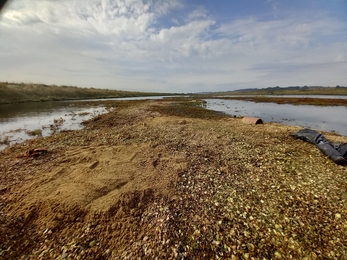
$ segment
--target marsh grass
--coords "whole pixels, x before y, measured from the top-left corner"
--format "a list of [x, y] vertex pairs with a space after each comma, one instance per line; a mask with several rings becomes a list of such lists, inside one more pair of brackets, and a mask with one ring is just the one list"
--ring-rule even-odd
[[271, 97], [258, 96], [254, 97], [224, 97], [222, 98], [214, 97], [219, 99], [236, 100], [241, 100], [248, 101], [266, 103], [264, 102], [271, 103], [284, 104], [305, 105], [326, 106], [347, 106], [347, 99], [341, 99], [319, 98], [297, 98], [275, 97]]
[[27, 130], [26, 133], [27, 134], [30, 136], [37, 136], [41, 137], [42, 135], [42, 131], [41, 129], [38, 129], [34, 130]]
[[11, 133], [18, 133], [24, 130], [21, 128], [17, 128], [19, 129], [15, 129], [8, 131]]
[[[237, 91], [223, 92], [223, 95], [347, 95], [347, 87], [342, 87], [336, 86], [338, 87], [313, 87], [283, 88], [275, 88], [261, 89], [257, 89], [249, 91]], [[222, 92], [218, 93], [214, 93], [220, 95], [221, 93]]]
[[152, 110], [166, 115], [173, 116], [192, 118], [209, 119], [214, 119], [216, 120], [229, 117], [228, 115], [224, 113], [206, 109], [206, 101], [200, 100], [185, 100], [187, 101], [174, 102], [168, 105], [163, 106], [159, 105], [152, 106]]
[[0, 104], [16, 103], [21, 102], [35, 102], [52, 101], [71, 100], [94, 99], [112, 98], [131, 97], [155, 96], [168, 95], [173, 95], [167, 93], [143, 92], [127, 91], [103, 89], [89, 88], [80, 88], [73, 86], [63, 86], [39, 84], [16, 83], [0, 82]]
[[77, 114], [80, 116], [85, 116], [90, 114], [90, 112], [82, 112]]
[[0, 137], [0, 145], [9, 145], [10, 144], [10, 140], [8, 136], [4, 136], [6, 137]]

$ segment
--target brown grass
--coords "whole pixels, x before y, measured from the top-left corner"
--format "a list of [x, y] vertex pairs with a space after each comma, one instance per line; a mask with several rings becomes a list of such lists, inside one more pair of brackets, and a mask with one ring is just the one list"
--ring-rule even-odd
[[90, 88], [80, 88], [73, 86], [63, 86], [39, 84], [13, 83], [2, 82], [0, 84], [0, 104], [23, 102], [55, 101], [66, 100], [96, 99], [109, 98], [134, 97], [150, 96], [167, 95], [172, 95], [167, 93], [142, 92], [138, 92], [114, 90]]

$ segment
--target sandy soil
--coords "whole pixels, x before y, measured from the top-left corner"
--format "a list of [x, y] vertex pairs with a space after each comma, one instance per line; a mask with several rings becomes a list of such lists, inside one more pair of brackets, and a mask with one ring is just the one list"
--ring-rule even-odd
[[[84, 130], [60, 133], [50, 137], [31, 140], [11, 147], [0, 153], [0, 259], [134, 259], [138, 257], [146, 259], [160, 258], [169, 259], [182, 258], [251, 259], [347, 259], [347, 167], [336, 165], [310, 144], [291, 138], [288, 134], [301, 128], [269, 123], [262, 125], [244, 125], [239, 118], [231, 118], [218, 115], [215, 119], [203, 118], [204, 112], [167, 101], [142, 101], [116, 105], [115, 111], [88, 121]], [[38, 147], [46, 147], [48, 152], [37, 157], [17, 158], [17, 155]], [[347, 138], [326, 133], [327, 139], [338, 142], [347, 142]], [[178, 110], [180, 116], [173, 116]]]

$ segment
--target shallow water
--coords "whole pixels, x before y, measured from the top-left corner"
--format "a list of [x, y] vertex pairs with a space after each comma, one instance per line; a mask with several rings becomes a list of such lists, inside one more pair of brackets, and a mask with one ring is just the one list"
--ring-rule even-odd
[[275, 97], [292, 98], [313, 98], [330, 99], [347, 99], [347, 96], [335, 95], [264, 95], [267, 97]]
[[206, 99], [207, 103], [207, 108], [210, 109], [224, 112], [230, 115], [256, 117], [260, 118], [265, 122], [277, 122], [290, 125], [296, 125], [317, 130], [318, 131], [335, 132], [341, 135], [347, 136], [347, 108], [342, 106], [326, 106], [296, 105], [269, 103], [259, 103], [247, 101], [211, 99]]
[[76, 130], [82, 128], [81, 122], [108, 111], [102, 106], [95, 106], [83, 104], [78, 104], [78, 102], [38, 102], [36, 103], [10, 104], [0, 105], [0, 150], [12, 144], [22, 142], [28, 139], [37, 137], [30, 135], [30, 131], [41, 132], [41, 136], [48, 136], [54, 133], [64, 130]]
[[312, 98], [331, 99], [347, 99], [347, 96], [337, 95], [227, 95], [225, 96], [220, 96], [223, 97], [259, 97], [264, 97], [285, 98]]
[[134, 100], [157, 99], [161, 99], [167, 96], [149, 96], [147, 97], [135, 97], [121, 98], [99, 99], [68, 101], [39, 102], [12, 104], [0, 104], [0, 150], [2, 150], [8, 146], [13, 144], [22, 142], [29, 139], [37, 137], [29, 134], [30, 131], [39, 131], [43, 137], [65, 130], [77, 130], [83, 128], [82, 122], [101, 114], [108, 112], [104, 106], [94, 104], [98, 101], [121, 100]]

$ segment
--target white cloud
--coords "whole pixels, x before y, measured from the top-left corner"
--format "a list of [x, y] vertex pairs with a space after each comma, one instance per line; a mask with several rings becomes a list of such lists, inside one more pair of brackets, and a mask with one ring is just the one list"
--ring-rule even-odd
[[[288, 85], [309, 84], [314, 77], [319, 85], [328, 85], [332, 82], [339, 81], [335, 84], [343, 84], [346, 77], [343, 73], [338, 75], [346, 66], [346, 24], [332, 18], [325, 13], [312, 13], [305, 11], [299, 13], [277, 12], [279, 18], [272, 20], [265, 20], [260, 17], [247, 17], [222, 24], [209, 16], [208, 10], [201, 6], [187, 11], [182, 1], [152, 0], [143, 1], [133, 0], [106, 0], [98, 1], [66, 0], [58, 1], [40, 0], [32, 1], [19, 0], [11, 2], [1, 19], [0, 36], [0, 58], [5, 62], [0, 65], [1, 73], [0, 80], [27, 81], [35, 81], [59, 84], [75, 84], [81, 86], [91, 86], [140, 90], [173, 91], [190, 91], [189, 88], [199, 91], [216, 90], [216, 86], [224, 89], [232, 86], [263, 87], [277, 85]], [[178, 10], [184, 10], [187, 14], [183, 20], [180, 15], [173, 16]], [[174, 26], [164, 20], [175, 21]]]
[[203, 6], [199, 6], [187, 15], [186, 21], [191, 22], [189, 21], [204, 19], [210, 19], [209, 14], [208, 16], [208, 11]]

